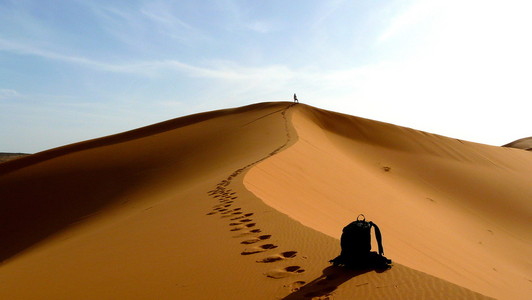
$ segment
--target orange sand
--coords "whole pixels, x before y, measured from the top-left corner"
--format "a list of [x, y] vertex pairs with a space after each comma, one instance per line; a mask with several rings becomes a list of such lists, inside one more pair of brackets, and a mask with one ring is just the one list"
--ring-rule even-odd
[[526, 151], [483, 145], [449, 138], [392, 125], [316, 109], [298, 104], [291, 119], [300, 139], [296, 144], [280, 154], [252, 169], [245, 178], [245, 186], [269, 205], [308, 226], [336, 238], [340, 237], [342, 227], [355, 218], [358, 213], [363, 213], [379, 225], [384, 234], [386, 254], [397, 262], [484, 294], [501, 299], [528, 299], [532, 293], [531, 273], [532, 211], [532, 155]]
[[[530, 293], [530, 206], [531, 186], [525, 173], [532, 169], [530, 152], [463, 142], [395, 126], [282, 102], [261, 104], [188, 116], [120, 134], [54, 149], [0, 164], [0, 294], [1, 299], [391, 299], [485, 299], [484, 295], [508, 299], [525, 299]], [[383, 232], [386, 255], [395, 261], [394, 268], [383, 273], [373, 271], [362, 274], [331, 266], [326, 262], [340, 252], [338, 238], [342, 227], [361, 212], [378, 224]]]

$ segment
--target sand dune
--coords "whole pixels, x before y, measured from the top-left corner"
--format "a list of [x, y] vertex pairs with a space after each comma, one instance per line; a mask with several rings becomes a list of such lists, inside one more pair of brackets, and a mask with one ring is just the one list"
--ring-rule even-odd
[[512, 142], [505, 145], [502, 147], [508, 147], [526, 150], [528, 151], [532, 151], [532, 137], [526, 137], [528, 138], [523, 138]]
[[306, 225], [338, 239], [342, 228], [359, 213], [364, 213], [378, 223], [385, 234], [387, 254], [402, 264], [490, 296], [505, 299], [526, 299], [532, 294], [531, 271], [532, 182], [529, 177], [532, 166], [532, 155], [524, 151], [484, 145], [458, 140], [383, 123], [315, 109], [301, 105], [294, 108], [293, 122], [300, 140], [287, 150], [253, 168], [245, 178], [245, 185], [266, 203]]
[[[261, 104], [188, 116], [120, 134], [54, 149], [0, 164], [0, 260], [0, 299], [386, 299], [484, 299], [488, 296], [504, 299], [524, 299], [531, 293], [530, 258], [531, 186], [527, 176], [532, 167], [531, 153], [520, 150], [488, 146], [455, 140], [414, 130], [325, 111], [303, 105], [282, 102]], [[364, 213], [382, 228], [386, 255], [396, 262], [392, 269], [382, 273], [372, 272], [360, 273], [330, 266], [327, 261], [340, 252], [338, 238], [342, 227], [359, 213]]]
[[1, 163], [18, 158], [23, 157], [28, 155], [29, 154], [21, 153], [8, 153], [0, 152], [0, 163]]

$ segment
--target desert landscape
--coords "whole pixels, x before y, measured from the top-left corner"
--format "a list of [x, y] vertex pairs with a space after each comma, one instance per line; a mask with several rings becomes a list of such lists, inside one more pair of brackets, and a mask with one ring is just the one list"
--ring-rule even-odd
[[[0, 298], [5, 299], [477, 299], [529, 299], [532, 294], [532, 183], [532, 156], [524, 141], [516, 142], [517, 148], [490, 146], [289, 102], [268, 102], [196, 114], [114, 135], [57, 148], [0, 163]], [[339, 254], [342, 228], [362, 213], [381, 228], [386, 256], [393, 260], [393, 268], [382, 272], [351, 270], [331, 265], [328, 261]]]

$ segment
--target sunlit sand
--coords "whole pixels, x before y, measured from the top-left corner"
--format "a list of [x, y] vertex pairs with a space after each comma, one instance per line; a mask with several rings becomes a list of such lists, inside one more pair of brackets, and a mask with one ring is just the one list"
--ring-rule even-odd
[[[275, 102], [192, 115], [119, 134], [50, 150], [0, 164], [0, 298], [5, 299], [488, 299], [528, 299], [532, 292], [531, 235], [532, 215], [532, 154], [526, 150], [484, 145], [319, 109], [302, 104]], [[382, 232], [386, 256], [394, 261], [393, 267], [385, 272], [349, 270], [331, 266], [328, 261], [340, 253], [339, 238], [343, 227], [356, 218], [359, 213], [378, 224]]]

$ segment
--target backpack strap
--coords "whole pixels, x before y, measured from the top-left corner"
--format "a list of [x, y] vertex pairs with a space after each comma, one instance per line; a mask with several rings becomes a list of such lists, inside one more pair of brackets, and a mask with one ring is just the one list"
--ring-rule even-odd
[[384, 252], [382, 242], [382, 238], [380, 230], [377, 225], [370, 221], [369, 223], [374, 227], [376, 239], [378, 244], [378, 249], [379, 255], [384, 255]]

